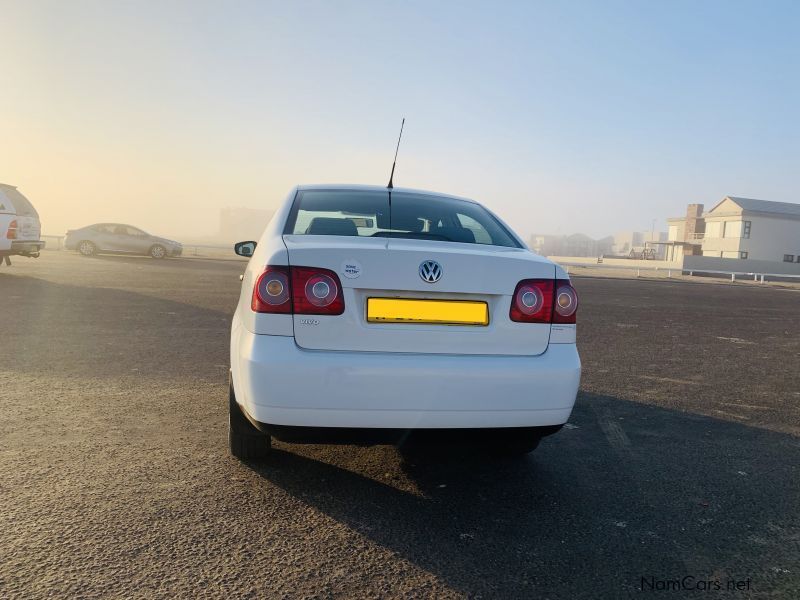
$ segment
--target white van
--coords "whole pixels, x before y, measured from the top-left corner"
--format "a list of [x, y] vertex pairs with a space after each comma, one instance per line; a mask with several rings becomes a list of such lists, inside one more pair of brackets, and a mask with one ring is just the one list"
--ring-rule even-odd
[[30, 202], [13, 186], [0, 183], [0, 265], [4, 260], [7, 265], [11, 264], [10, 255], [19, 255], [36, 258], [45, 245], [41, 239], [41, 226], [38, 213]]

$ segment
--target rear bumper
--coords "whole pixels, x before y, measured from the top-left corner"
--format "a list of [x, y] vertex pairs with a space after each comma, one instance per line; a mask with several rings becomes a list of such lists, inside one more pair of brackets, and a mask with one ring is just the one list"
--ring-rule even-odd
[[11, 242], [11, 246], [9, 250], [0, 251], [0, 255], [18, 255], [29, 256], [38, 255], [41, 250], [45, 247], [45, 242], [41, 240], [15, 240]]
[[504, 428], [560, 426], [567, 421], [573, 408], [579, 384], [581, 365], [575, 344], [552, 344], [541, 356], [478, 356], [359, 352], [310, 351], [299, 348], [292, 337], [257, 335], [235, 325], [232, 337], [231, 359], [234, 387], [238, 402], [253, 421], [266, 429], [272, 426], [391, 429]]
[[261, 423], [249, 417], [250, 422], [261, 431], [280, 441], [291, 443], [368, 445], [387, 444], [400, 445], [417, 443], [439, 445], [452, 445], [467, 444], [471, 446], [494, 445], [521, 440], [532, 440], [554, 434], [561, 429], [562, 425], [532, 427], [494, 428], [449, 428], [425, 429], [316, 427], [276, 425]]

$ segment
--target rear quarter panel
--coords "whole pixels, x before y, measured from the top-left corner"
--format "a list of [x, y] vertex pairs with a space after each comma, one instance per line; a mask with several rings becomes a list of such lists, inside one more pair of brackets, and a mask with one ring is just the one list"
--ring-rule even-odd
[[284, 200], [283, 204], [273, 216], [259, 240], [254, 253], [248, 262], [243, 276], [239, 299], [234, 319], [239, 321], [244, 328], [253, 333], [270, 335], [293, 336], [293, 321], [291, 315], [254, 313], [251, 308], [252, 293], [257, 279], [268, 265], [289, 265], [288, 253], [282, 238], [283, 228], [296, 194], [294, 187]]

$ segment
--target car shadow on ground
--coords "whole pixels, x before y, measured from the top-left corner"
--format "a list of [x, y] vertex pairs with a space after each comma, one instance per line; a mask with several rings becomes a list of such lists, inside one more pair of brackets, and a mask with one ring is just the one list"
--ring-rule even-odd
[[167, 266], [177, 260], [181, 260], [181, 257], [165, 257], [161, 259], [154, 259], [148, 255], [144, 255], [123, 253], [116, 254], [110, 253], [98, 254], [90, 256], [75, 255], [79, 260], [86, 261], [97, 261], [123, 263], [137, 265], [145, 265], [157, 267]]
[[[800, 443], [792, 436], [702, 416], [657, 408], [616, 398], [582, 393], [569, 428], [544, 441], [534, 454], [518, 460], [496, 460], [479, 453], [380, 450], [343, 447], [332, 456], [317, 447], [279, 444], [267, 464], [250, 466], [266, 480], [384, 548], [435, 575], [452, 588], [473, 596], [516, 597], [545, 593], [577, 597], [611, 593], [620, 596], [648, 591], [651, 583], [688, 575], [726, 582], [750, 579], [750, 589], [757, 592], [789, 590], [800, 583], [797, 572], [800, 496], [796, 465], [800, 464]], [[378, 474], [369, 476], [347, 469], [349, 452], [375, 452], [377, 460], [398, 461], [404, 476], [396, 481]]]

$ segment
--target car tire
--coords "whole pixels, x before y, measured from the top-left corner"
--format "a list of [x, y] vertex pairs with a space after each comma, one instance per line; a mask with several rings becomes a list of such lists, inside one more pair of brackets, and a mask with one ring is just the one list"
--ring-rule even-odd
[[167, 250], [164, 246], [159, 244], [155, 244], [150, 248], [148, 253], [151, 258], [157, 259], [161, 259], [165, 258], [167, 254]]
[[229, 448], [232, 455], [240, 460], [251, 461], [264, 460], [271, 453], [271, 438], [254, 427], [243, 414], [236, 400], [232, 380], [229, 384]]
[[97, 251], [96, 245], [92, 241], [84, 240], [79, 242], [77, 247], [78, 251], [81, 255], [89, 257], [96, 255]]

